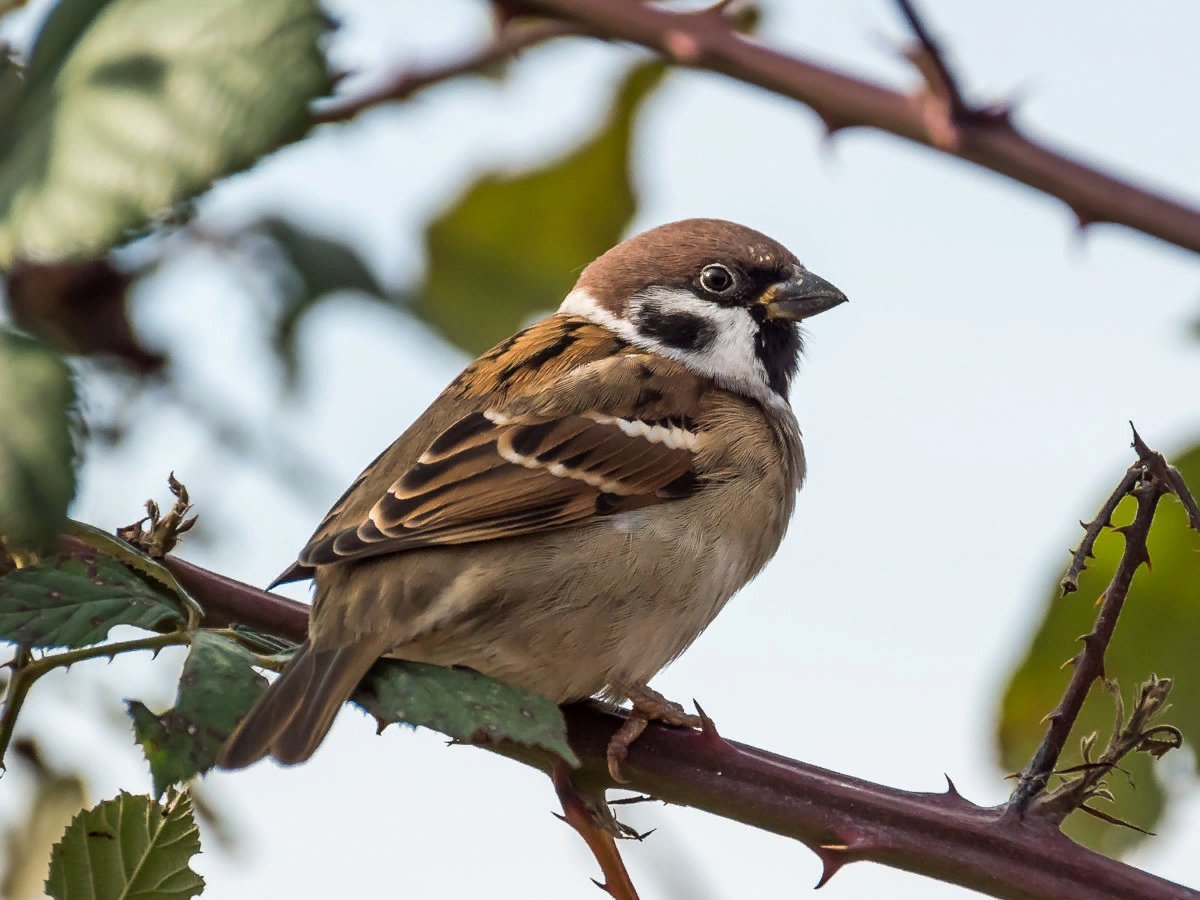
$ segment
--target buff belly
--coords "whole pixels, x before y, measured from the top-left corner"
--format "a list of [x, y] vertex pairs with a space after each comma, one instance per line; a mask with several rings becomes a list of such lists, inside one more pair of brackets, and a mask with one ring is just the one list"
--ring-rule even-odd
[[[726, 603], [774, 553], [783, 534], [791, 503], [780, 504], [775, 485], [764, 484], [761, 491], [739, 492], [740, 502], [750, 502], [764, 512], [743, 520], [757, 523], [753, 532], [731, 535], [720, 519], [729, 512], [725, 485], [708, 493], [703, 504], [690, 500], [648, 508], [532, 539], [497, 541], [471, 546], [411, 551], [408, 565], [398, 565], [395, 557], [331, 566], [319, 572], [312, 638], [328, 647], [357, 640], [367, 633], [389, 633], [395, 657], [444, 665], [462, 665], [565, 702], [602, 693], [620, 695], [622, 687], [644, 684], [692, 643]], [[324, 604], [325, 596], [340, 596], [341, 602]]]

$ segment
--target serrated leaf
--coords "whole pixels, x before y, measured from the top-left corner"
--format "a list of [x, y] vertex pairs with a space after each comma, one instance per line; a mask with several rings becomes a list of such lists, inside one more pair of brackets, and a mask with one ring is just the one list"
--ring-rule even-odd
[[147, 796], [123, 793], [77, 815], [52, 853], [46, 892], [54, 900], [185, 900], [203, 892], [205, 881], [190, 868], [190, 858], [200, 851], [199, 834], [186, 793], [163, 806]]
[[255, 657], [236, 643], [212, 632], [201, 631], [196, 633], [182, 672], [175, 707], [157, 716], [139, 701], [127, 701], [136, 739], [141, 746], [150, 765], [156, 796], [161, 796], [171, 785], [182, 783], [211, 769], [223, 743], [268, 685], [266, 680], [251, 667]]
[[[1200, 751], [1200, 656], [1195, 652], [1200, 623], [1200, 536], [1189, 529], [1182, 506], [1171, 496], [1162, 499], [1148, 541], [1153, 568], [1139, 568], [1105, 659], [1105, 670], [1127, 693], [1153, 672], [1173, 678], [1172, 709], [1164, 721], [1181, 728], [1194, 759]], [[1124, 548], [1124, 538], [1107, 530], [1097, 542], [1096, 555], [1080, 578], [1078, 592], [1060, 597], [1061, 570], [1046, 584], [1046, 613], [1003, 695], [997, 732], [1000, 765], [1007, 772], [1019, 771], [1028, 762], [1046, 727], [1039, 721], [1057, 704], [1071, 672], [1060, 668], [1064, 659], [1079, 650], [1078, 636], [1091, 630], [1097, 611], [1094, 603], [1111, 579]], [[1164, 785], [1156, 776], [1153, 762], [1147, 753], [1133, 753], [1122, 761], [1137, 789], [1124, 778], [1112, 779], [1116, 817], [1153, 832], [1165, 805]], [[1090, 732], [1098, 732], [1097, 746], [1103, 746], [1113, 729], [1113, 702], [1111, 694], [1094, 686], [1070, 737], [1060, 769], [1081, 763], [1080, 743]], [[1110, 856], [1117, 856], [1145, 838], [1127, 828], [1117, 828], [1085, 814], [1074, 813], [1066, 821], [1064, 830], [1073, 838]], [[1193, 490], [1200, 486], [1200, 446], [1173, 459]], [[1135, 503], [1126, 497], [1112, 519], [1118, 525], [1131, 521]], [[1090, 518], [1095, 510], [1084, 508], [1082, 518]], [[1068, 537], [1076, 547], [1081, 532]], [[1121, 473], [1114, 473], [1111, 484], [1116, 485]], [[1103, 498], [1097, 497], [1094, 508], [1098, 510]]]
[[400, 722], [432, 729], [464, 742], [491, 742], [508, 741], [553, 752], [575, 767], [579, 762], [566, 740], [565, 722], [557, 705], [547, 698], [472, 671], [397, 660], [381, 660], [361, 683], [353, 699], [383, 724]]
[[59, 0], [35, 43], [23, 90], [0, 111], [5, 127], [0, 143], [0, 268], [19, 258], [41, 260], [98, 255], [127, 234], [207, 188], [217, 178], [246, 168], [262, 155], [302, 135], [309, 125], [308, 102], [329, 92], [330, 82], [318, 44], [327, 30], [327, 20], [314, 0], [210, 0], [204, 4], [170, 0]]
[[424, 284], [417, 292], [414, 310], [455, 344], [477, 354], [513, 332], [532, 315], [556, 308], [576, 279], [581, 268], [618, 241], [636, 209], [636, 200], [630, 178], [630, 136], [636, 111], [662, 78], [663, 66], [649, 62], [632, 70], [619, 90], [603, 127], [595, 136], [564, 157], [534, 171], [517, 175], [487, 175], [427, 228], [428, 269]]
[[153, 630], [172, 622], [183, 622], [184, 616], [176, 599], [166, 591], [152, 584], [116, 560], [94, 552], [58, 554], [0, 577], [0, 639], [39, 648], [76, 648], [103, 642], [110, 629], [118, 625], [130, 625]]
[[144, 553], [123, 539], [89, 524], [69, 519], [66, 528], [69, 533], [89, 546], [137, 571], [166, 588], [175, 595], [184, 606], [192, 608], [197, 614], [197, 620], [202, 617], [203, 611], [197, 602], [164, 564]]
[[39, 342], [14, 331], [0, 328], [0, 519], [0, 536], [16, 547], [46, 547], [59, 532], [75, 490], [74, 453], [69, 417], [75, 404], [75, 390], [70, 371], [60, 355]]

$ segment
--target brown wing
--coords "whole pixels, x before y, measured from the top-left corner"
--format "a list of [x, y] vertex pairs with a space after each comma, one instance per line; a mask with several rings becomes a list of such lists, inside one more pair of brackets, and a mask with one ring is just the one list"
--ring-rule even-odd
[[509, 399], [501, 408], [488, 408], [464, 415], [434, 438], [417, 460], [377, 499], [364, 520], [316, 537], [300, 555], [300, 564], [310, 566], [433, 545], [472, 543], [544, 531], [688, 495], [697, 487], [693, 458], [705, 439], [693, 420], [702, 390], [694, 380], [637, 353], [592, 363], [553, 381], [545, 391]]

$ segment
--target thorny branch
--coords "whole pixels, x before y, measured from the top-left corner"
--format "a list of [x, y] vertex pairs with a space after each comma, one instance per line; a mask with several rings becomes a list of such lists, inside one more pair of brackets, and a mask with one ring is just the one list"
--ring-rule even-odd
[[[1084, 897], [1101, 900], [1200, 900], [1200, 893], [1078, 846], [1059, 831], [1056, 823], [1032, 810], [1023, 818], [1006, 814], [1007, 807], [981, 808], [959, 795], [952, 785], [942, 794], [898, 790], [822, 769], [723, 738], [713, 730], [695, 731], [652, 724], [631, 748], [621, 771], [629, 783], [617, 786], [607, 771], [607, 746], [625, 720], [620, 712], [596, 702], [565, 706], [569, 741], [583, 765], [572, 774], [575, 787], [593, 795], [618, 786], [642, 792], [668, 803], [692, 807], [804, 842], [821, 858], [823, 884], [848, 862], [868, 860], [926, 875], [999, 897], [1050, 900]], [[298, 641], [306, 634], [308, 607], [240, 583], [177, 559], [166, 559], [177, 579], [202, 602], [206, 612], [206, 627], [238, 624]], [[556, 760], [536, 750], [499, 743], [486, 748], [552, 774]]]
[[367, 109], [386, 103], [403, 100], [424, 89], [462, 75], [479, 72], [510, 59], [522, 50], [561, 37], [584, 34], [584, 29], [558, 21], [540, 21], [536, 22], [506, 25], [492, 43], [460, 60], [427, 70], [401, 72], [382, 85], [358, 97], [338, 102], [313, 114], [313, 121], [318, 124], [348, 121]]
[[1094, 544], [1104, 529], [1113, 527], [1111, 518], [1119, 504], [1132, 490], [1141, 478], [1143, 471], [1143, 464], [1139, 461], [1132, 464], [1119, 484], [1104, 504], [1095, 518], [1089, 523], [1079, 523], [1086, 530], [1077, 549], [1072, 552], [1072, 561], [1065, 576], [1059, 584], [1064, 595], [1074, 592], [1078, 589], [1078, 578], [1087, 567], [1087, 560], [1094, 558]]
[[[984, 167], [1065, 201], [1081, 226], [1104, 221], [1122, 225], [1200, 253], [1200, 211], [1095, 169], [1031, 139], [1013, 124], [1007, 109], [966, 106], [952, 79], [931, 91], [948, 90], [950, 102], [929, 103], [930, 88], [911, 96], [778, 51], [743, 37], [720, 15], [679, 12], [634, 0], [508, 0], [507, 7], [550, 16], [577, 26], [600, 37], [640, 44], [678, 65], [709, 70], [802, 102], [818, 114], [830, 133], [853, 126], [873, 127]], [[924, 47], [918, 58], [935, 65], [922, 68], [927, 80], [941, 58], [921, 25]]]
[[1175, 492], [1190, 513], [1196, 502], [1178, 472], [1172, 477], [1167, 473], [1172, 469], [1161, 454], [1148, 448], [1134, 429], [1132, 445], [1138, 453], [1139, 460], [1126, 474], [1095, 520], [1085, 527], [1085, 536], [1063, 581], [1064, 592], [1077, 588], [1076, 579], [1101, 530], [1111, 526], [1111, 516], [1122, 498], [1128, 494], [1136, 499], [1137, 507], [1132, 523], [1114, 529], [1125, 537], [1125, 548], [1111, 581], [1101, 596], [1101, 608], [1092, 630], [1082, 637], [1083, 647], [1071, 661], [1073, 668], [1071, 679], [1057, 707], [1049, 714], [1047, 730], [1029, 765], [1021, 774], [1010, 803], [1015, 812], [1023, 813], [1048, 784], [1093, 683], [1105, 677], [1104, 658], [1136, 571], [1142, 564], [1150, 561], [1147, 540], [1159, 501], [1166, 494]]
[[557, 817], [568, 824], [579, 833], [600, 865], [605, 881], [594, 883], [616, 900], [639, 900], [639, 896], [626, 869], [616, 844], [616, 838], [641, 838], [636, 833], [617, 822], [610, 812], [602, 794], [596, 795], [582, 791], [573, 783], [570, 771], [561, 763], [554, 766], [550, 775], [563, 808], [563, 815]]
[[950, 118], [955, 121], [962, 121], [971, 115], [971, 109], [964, 100], [957, 81], [946, 62], [940, 46], [931, 35], [910, 0], [897, 0], [897, 5], [917, 40], [917, 47], [909, 51], [909, 58], [922, 74], [935, 94], [946, 101]]
[[37, 680], [54, 669], [68, 667], [78, 662], [106, 657], [110, 659], [122, 653], [149, 649], [156, 654], [165, 647], [188, 643], [191, 635], [184, 631], [175, 631], [126, 641], [97, 645], [35, 658], [21, 649], [11, 665], [11, 672], [0, 714], [0, 769], [4, 768], [4, 758], [12, 738], [16, 720], [30, 689]]

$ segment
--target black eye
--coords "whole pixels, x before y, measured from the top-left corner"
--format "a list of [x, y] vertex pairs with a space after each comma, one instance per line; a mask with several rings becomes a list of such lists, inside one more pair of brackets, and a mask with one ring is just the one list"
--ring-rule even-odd
[[730, 290], [734, 284], [734, 277], [728, 268], [720, 264], [710, 264], [703, 269], [700, 276], [700, 284], [706, 290], [712, 293], [721, 294]]

